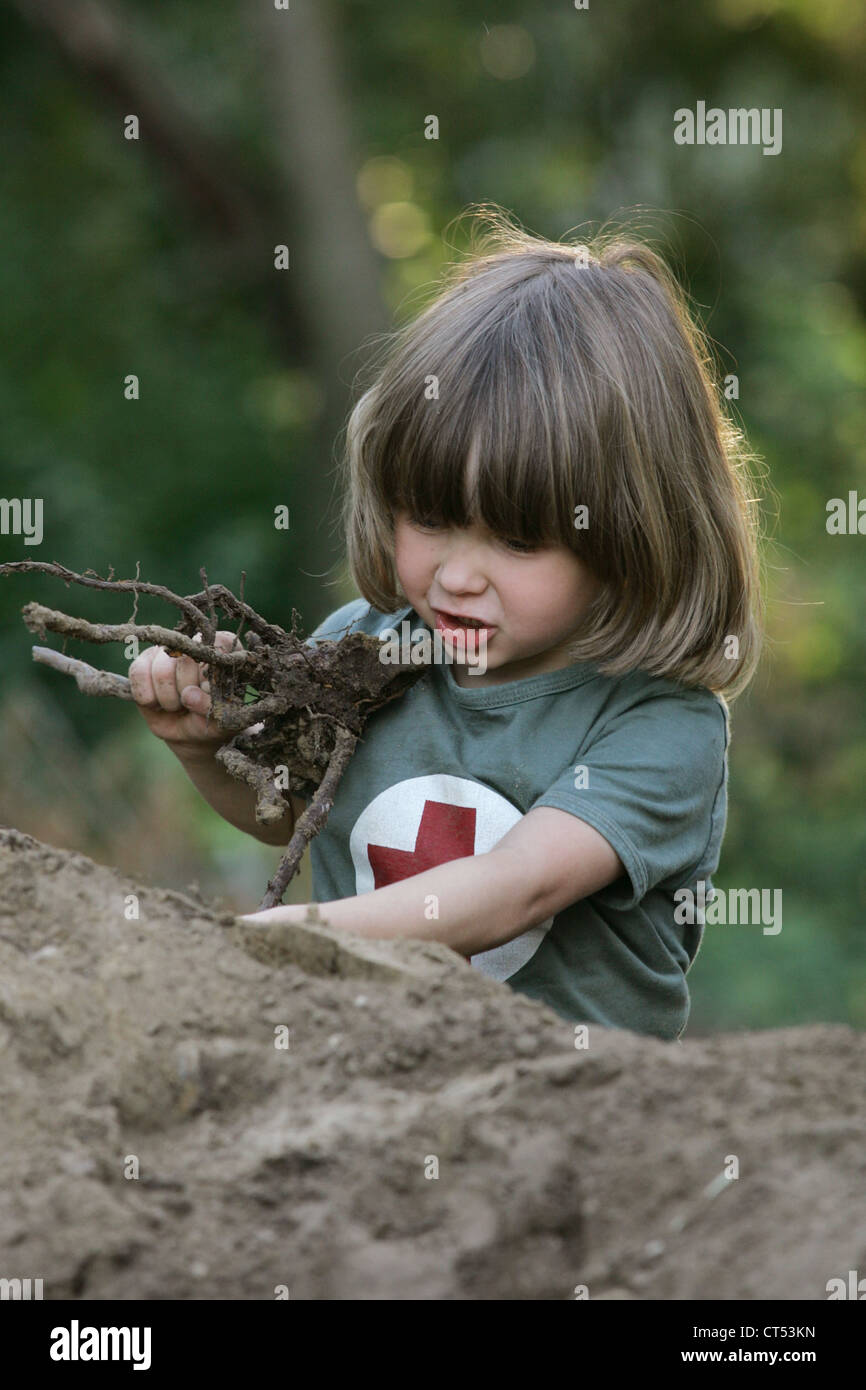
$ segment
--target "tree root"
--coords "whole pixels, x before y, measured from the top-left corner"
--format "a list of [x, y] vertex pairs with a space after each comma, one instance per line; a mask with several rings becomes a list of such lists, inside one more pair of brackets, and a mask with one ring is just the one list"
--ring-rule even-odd
[[286, 852], [273, 878], [269, 881], [266, 893], [261, 905], [262, 910], [279, 904], [307, 846], [325, 824], [332, 806], [337, 787], [359, 739], [342, 726], [336, 729], [335, 743], [326, 772], [310, 804], [298, 819]]
[[119, 698], [130, 701], [134, 699], [129, 678], [100, 670], [81, 660], [72, 658], [53, 649], [33, 645], [32, 654], [34, 661], [74, 677], [81, 692], [90, 695], [113, 695]]
[[[97, 624], [30, 602], [21, 611], [27, 629], [44, 638], [47, 632], [101, 644], [132, 639], [166, 647], [173, 656], [184, 654], [208, 666], [212, 718], [227, 737], [215, 755], [229, 774], [248, 785], [256, 795], [256, 821], [273, 825], [290, 812], [292, 794], [311, 801], [295, 825], [290, 841], [260, 905], [260, 910], [279, 905], [306, 849], [325, 824], [342, 777], [371, 713], [402, 694], [427, 672], [425, 664], [384, 664], [379, 639], [358, 631], [308, 648], [297, 633], [298, 615], [293, 608], [291, 632], [267, 621], [243, 600], [243, 574], [240, 599], [223, 585], [210, 585], [202, 568], [203, 591], [182, 597], [163, 587], [146, 581], [103, 579], [90, 570], [79, 575], [58, 563], [30, 560], [0, 564], [0, 575], [39, 571], [87, 587], [133, 595], [132, 617], [123, 624]], [[73, 676], [82, 693], [133, 700], [128, 677], [102, 671], [50, 648], [33, 646], [34, 661]], [[140, 596], [155, 597], [176, 607], [181, 615], [175, 629], [136, 621]], [[246, 646], [227, 653], [214, 646], [220, 612], [234, 624], [237, 638], [246, 626]]]

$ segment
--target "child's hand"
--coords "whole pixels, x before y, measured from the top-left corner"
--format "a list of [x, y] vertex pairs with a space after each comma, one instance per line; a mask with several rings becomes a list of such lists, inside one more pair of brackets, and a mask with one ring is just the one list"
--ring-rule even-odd
[[[185, 655], [173, 658], [165, 647], [153, 646], [142, 653], [131, 664], [128, 672], [133, 696], [148, 726], [155, 735], [167, 742], [179, 757], [212, 754], [229, 736], [206, 718], [211, 705], [206, 664], [197, 662]], [[218, 650], [231, 651], [241, 647], [233, 631], [217, 631], [214, 644]], [[201, 641], [198, 632], [193, 640]]]
[[310, 925], [332, 925], [320, 916], [316, 902], [284, 905], [240, 915], [240, 920], [256, 923], [266, 926], [287, 923]]

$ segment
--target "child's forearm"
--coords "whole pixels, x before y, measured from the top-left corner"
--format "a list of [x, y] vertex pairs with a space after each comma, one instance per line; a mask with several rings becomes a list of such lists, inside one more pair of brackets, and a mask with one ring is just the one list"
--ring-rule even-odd
[[[440, 941], [467, 957], [503, 944], [545, 918], [528, 892], [525, 865], [521, 857], [508, 849], [496, 850], [455, 860], [367, 893], [319, 905], [325, 922], [337, 929], [345, 929], [373, 939], [403, 937]], [[305, 909], [296, 907], [285, 910], [295, 920], [302, 918]]]

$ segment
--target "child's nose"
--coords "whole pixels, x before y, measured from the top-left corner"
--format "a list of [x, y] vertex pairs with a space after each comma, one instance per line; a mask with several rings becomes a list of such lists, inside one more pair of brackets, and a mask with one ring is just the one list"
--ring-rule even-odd
[[487, 584], [484, 548], [477, 543], [462, 537], [457, 543], [447, 542], [438, 567], [436, 578], [443, 588], [456, 592], [483, 586]]

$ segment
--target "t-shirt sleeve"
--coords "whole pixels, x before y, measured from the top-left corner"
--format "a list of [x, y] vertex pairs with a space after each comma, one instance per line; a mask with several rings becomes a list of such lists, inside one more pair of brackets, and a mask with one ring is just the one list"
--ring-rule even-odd
[[642, 700], [611, 719], [595, 739], [583, 745], [557, 779], [530, 807], [551, 806], [571, 813], [596, 829], [613, 846], [627, 873], [595, 895], [615, 909], [626, 910], [636, 905], [651, 889], [668, 880], [686, 882], [696, 868], [715, 869], [726, 811], [728, 719], [725, 705], [709, 691], [693, 690], [678, 694], [661, 694]]
[[314, 642], [318, 639], [331, 640], [338, 640], [352, 631], [370, 610], [370, 605], [366, 600], [359, 598], [346, 603], [325, 618], [307, 638], [307, 642]]

